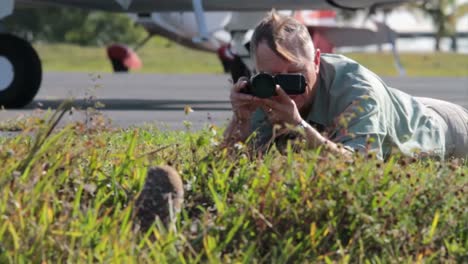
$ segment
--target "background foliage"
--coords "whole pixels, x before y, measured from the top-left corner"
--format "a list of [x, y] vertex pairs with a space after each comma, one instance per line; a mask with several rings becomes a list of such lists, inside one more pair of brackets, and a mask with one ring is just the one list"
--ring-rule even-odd
[[116, 42], [128, 44], [134, 44], [144, 38], [145, 32], [143, 28], [136, 26], [130, 18], [124, 14], [120, 14], [105, 12], [99, 12], [67, 7], [45, 7], [43, 8], [28, 8], [15, 10], [13, 15], [5, 19], [5, 25], [8, 30], [34, 43], [41, 42], [49, 42], [70, 43], [82, 45], [96, 45], [101, 46]]

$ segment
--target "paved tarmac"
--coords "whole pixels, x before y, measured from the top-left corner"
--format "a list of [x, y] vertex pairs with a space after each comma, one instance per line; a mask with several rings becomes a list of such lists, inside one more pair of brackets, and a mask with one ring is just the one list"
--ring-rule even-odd
[[[7, 110], [0, 110], [0, 120], [12, 119], [37, 113], [36, 109], [56, 108], [63, 99], [74, 98], [76, 107], [84, 109], [98, 101], [105, 106], [100, 110], [105, 116], [111, 119], [113, 125], [122, 127], [137, 126], [145, 124], [155, 124], [166, 129], [185, 129], [184, 121], [191, 122], [193, 129], [199, 129], [209, 124], [220, 126], [225, 125], [232, 114], [229, 99], [230, 84], [228, 75], [216, 74], [178, 75], [146, 74], [103, 74], [99, 76], [95, 74], [77, 73], [48, 72], [44, 74], [42, 86], [34, 102], [23, 109]], [[390, 86], [400, 89], [412, 95], [437, 98], [456, 103], [468, 108], [468, 73], [466, 77], [458, 78], [441, 78], [437, 77], [425, 78], [395, 77], [383, 78]], [[67, 115], [63, 120], [68, 121], [85, 119], [83, 112], [75, 111], [73, 115]], [[189, 106], [195, 111], [186, 115], [184, 111], [184, 106]]]

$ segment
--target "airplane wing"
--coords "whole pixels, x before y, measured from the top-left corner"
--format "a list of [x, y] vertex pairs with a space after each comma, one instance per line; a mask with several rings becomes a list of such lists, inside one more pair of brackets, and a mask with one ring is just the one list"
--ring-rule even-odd
[[401, 4], [414, 1], [416, 0], [238, 0], [234, 1], [230, 0], [16, 0], [16, 3], [23, 5], [29, 5], [48, 4], [63, 5], [94, 9], [98, 9], [110, 11], [133, 12], [147, 12], [156, 11], [160, 12], [167, 11], [192, 11], [197, 3], [202, 4], [204, 11], [260, 11], [269, 10], [273, 8], [278, 9], [298, 10], [301, 9], [322, 9], [339, 8], [350, 9], [367, 8], [375, 5], [392, 4]]
[[314, 31], [319, 32], [329, 40], [335, 47], [358, 46], [373, 45], [378, 44], [391, 43], [392, 40], [397, 38], [397, 34], [390, 28], [384, 24], [378, 22], [374, 22], [373, 24], [367, 27], [334, 26], [322, 26], [312, 27]]

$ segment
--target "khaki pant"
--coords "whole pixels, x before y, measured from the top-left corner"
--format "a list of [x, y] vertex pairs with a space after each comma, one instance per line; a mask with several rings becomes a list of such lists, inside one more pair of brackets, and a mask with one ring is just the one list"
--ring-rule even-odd
[[424, 105], [438, 113], [445, 121], [447, 125], [446, 138], [446, 157], [467, 158], [468, 156], [468, 110], [456, 104], [445, 101], [429, 98], [418, 97], [417, 100], [424, 104]]

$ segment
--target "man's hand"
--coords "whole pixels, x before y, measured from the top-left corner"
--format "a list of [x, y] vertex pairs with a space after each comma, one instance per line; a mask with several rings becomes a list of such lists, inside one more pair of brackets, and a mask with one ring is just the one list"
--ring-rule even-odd
[[302, 118], [297, 107], [295, 102], [291, 99], [278, 84], [275, 89], [277, 96], [265, 99], [260, 100], [262, 107], [267, 116], [269, 120], [272, 124], [278, 124], [283, 125], [290, 124], [295, 126], [301, 122]]
[[246, 77], [241, 77], [236, 84], [232, 87], [230, 95], [230, 99], [232, 107], [235, 117], [238, 121], [245, 121], [249, 120], [252, 114], [259, 106], [259, 99], [251, 95], [239, 92], [246, 87], [248, 80]]
[[240, 141], [242, 142], [249, 136], [250, 132], [250, 120], [253, 113], [259, 106], [259, 99], [251, 95], [242, 93], [241, 92], [242, 89], [246, 88], [248, 80], [246, 77], [241, 77], [236, 84], [233, 85], [230, 95], [230, 99], [234, 115], [224, 133], [224, 141], [223, 145], [227, 146], [232, 145]]

